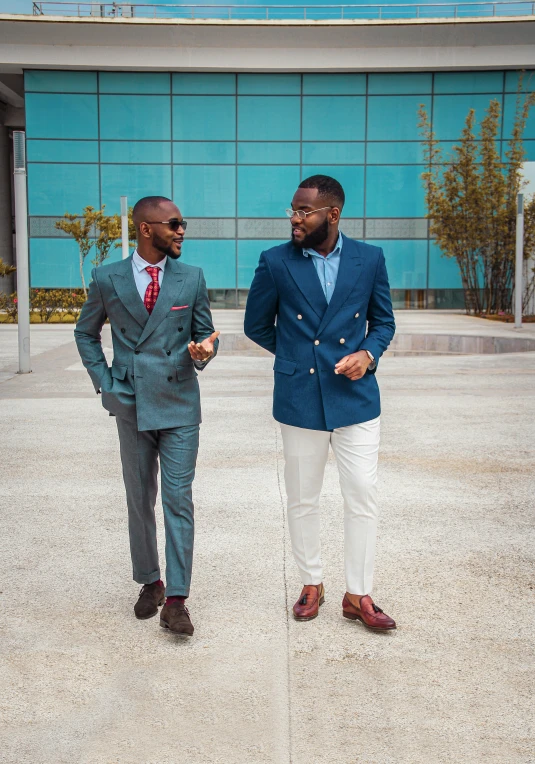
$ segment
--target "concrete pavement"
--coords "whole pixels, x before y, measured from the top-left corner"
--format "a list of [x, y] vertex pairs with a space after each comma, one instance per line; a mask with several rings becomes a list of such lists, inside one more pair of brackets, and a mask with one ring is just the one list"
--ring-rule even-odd
[[138, 588], [131, 580], [124, 496], [114, 420], [103, 411], [84, 370], [80, 372], [75, 348], [62, 327], [34, 359], [34, 374], [6, 379], [0, 386], [2, 445], [1, 617], [0, 760], [9, 764], [209, 764], [430, 764], [446, 762], [535, 763], [532, 715], [534, 668], [533, 627], [535, 608], [533, 508], [535, 442], [533, 436], [535, 355], [384, 357], [378, 370], [383, 402], [380, 493], [381, 515], [374, 599], [399, 622], [395, 634], [374, 634], [340, 616], [343, 590], [342, 508], [334, 460], [328, 462], [322, 499], [322, 532], [326, 601], [316, 621], [296, 624], [289, 615], [301, 587], [289, 548], [285, 518], [280, 435], [271, 417], [272, 359], [222, 354], [200, 376], [204, 418], [196, 483], [196, 545], [190, 610], [197, 631], [189, 642], [161, 631], [157, 618], [140, 623], [131, 615]]

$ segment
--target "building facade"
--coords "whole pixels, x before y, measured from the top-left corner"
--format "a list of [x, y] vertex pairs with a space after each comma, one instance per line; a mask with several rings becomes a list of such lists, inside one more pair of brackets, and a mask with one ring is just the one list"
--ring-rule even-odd
[[[189, 224], [182, 259], [203, 268], [214, 305], [233, 307], [244, 302], [261, 251], [288, 239], [291, 227], [284, 211], [301, 179], [319, 172], [337, 177], [347, 194], [340, 227], [346, 235], [384, 247], [395, 307], [455, 308], [464, 305], [457, 263], [443, 257], [429, 237], [421, 175], [425, 167], [417, 114], [421, 104], [432, 118], [433, 129], [448, 152], [459, 137], [469, 108], [481, 119], [493, 98], [503, 107], [499, 149], [504, 154], [513, 123], [520, 65], [534, 65], [532, 42], [527, 53], [521, 32], [515, 57], [502, 51], [502, 66], [493, 49], [497, 29], [490, 27], [489, 40], [479, 37], [481, 51], [461, 53], [461, 27], [455, 27], [457, 68], [450, 66], [439, 44], [430, 58], [441, 65], [424, 65], [420, 35], [427, 34], [430, 42], [440, 29], [424, 27], [409, 51], [406, 25], [398, 27], [399, 39], [381, 68], [377, 59], [378, 39], [367, 38], [373, 70], [355, 66], [333, 70], [349, 58], [348, 49], [362, 25], [342, 26], [337, 30], [341, 44], [338, 58], [325, 63], [316, 47], [299, 70], [288, 41], [268, 42], [274, 27], [254, 31], [271, 49], [242, 50], [242, 68], [227, 69], [240, 52], [229, 54], [223, 43], [229, 28], [220, 25], [220, 68], [214, 67], [215, 41], [203, 41], [211, 71], [200, 71], [199, 58], [189, 54], [190, 68], [180, 58], [164, 69], [165, 55], [147, 64], [151, 45], [168, 46], [168, 40], [145, 39], [139, 51], [115, 52], [106, 60], [106, 34], [111, 45], [110, 30], [101, 19], [103, 34], [93, 44], [99, 66], [88, 66], [89, 54], [81, 48], [68, 65], [57, 45], [53, 57], [35, 53], [35, 42], [20, 35], [22, 27], [13, 28], [22, 42], [18, 65], [24, 73], [24, 117], [27, 140], [31, 282], [34, 287], [75, 287], [80, 285], [77, 244], [53, 225], [65, 212], [80, 213], [85, 205], [105, 206], [108, 213], [118, 213], [121, 194], [132, 204], [144, 195], [161, 194], [175, 200]], [[533, 112], [524, 133], [528, 159], [535, 160], [535, 116]], [[59, 26], [55, 33], [43, 25], [44, 39], [72, 35], [73, 25]], [[325, 28], [323, 49], [333, 52], [332, 27]], [[391, 57], [398, 51], [407, 71], [393, 71]], [[523, 74], [524, 88], [535, 88], [535, 77]], [[266, 54], [271, 56], [274, 71], [264, 71]], [[251, 29], [244, 26], [235, 39], [245, 40]], [[85, 26], [85, 48], [90, 47], [90, 25]], [[177, 44], [177, 55], [183, 55], [186, 42]], [[111, 251], [111, 260], [121, 257], [120, 248]], [[128, 35], [126, 19], [120, 33]]]

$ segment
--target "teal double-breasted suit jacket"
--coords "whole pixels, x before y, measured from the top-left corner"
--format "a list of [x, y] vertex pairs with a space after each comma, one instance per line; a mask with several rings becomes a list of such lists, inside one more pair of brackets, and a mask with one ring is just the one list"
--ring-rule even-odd
[[[131, 257], [124, 260], [94, 269], [88, 295], [75, 330], [76, 343], [83, 363], [89, 373], [96, 391], [101, 391], [103, 406], [113, 415], [136, 422], [139, 431], [158, 430], [201, 423], [200, 397], [196, 369], [187, 347], [191, 339], [200, 343], [214, 332], [205, 280], [201, 269], [167, 258], [160, 292], [152, 313], [148, 314], [135, 284]], [[113, 363], [109, 368], [102, 349], [100, 332], [107, 318], [110, 323], [113, 342]], [[218, 351], [215, 341], [214, 354]]]

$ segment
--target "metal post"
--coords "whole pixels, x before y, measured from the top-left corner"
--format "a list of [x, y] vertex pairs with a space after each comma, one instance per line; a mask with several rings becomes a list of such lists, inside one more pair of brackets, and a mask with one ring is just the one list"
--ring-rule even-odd
[[129, 257], [129, 246], [128, 223], [128, 215], [127, 196], [121, 196], [121, 226], [122, 248], [122, 259], [125, 259]]
[[515, 276], [515, 328], [522, 328], [522, 319], [523, 273], [523, 250], [524, 228], [523, 194], [518, 194], [517, 199], [516, 239]]
[[30, 346], [30, 315], [29, 282], [28, 229], [27, 198], [25, 131], [13, 131], [14, 145], [14, 184], [15, 206], [16, 244], [16, 263], [18, 314], [18, 333], [19, 373], [31, 373]]

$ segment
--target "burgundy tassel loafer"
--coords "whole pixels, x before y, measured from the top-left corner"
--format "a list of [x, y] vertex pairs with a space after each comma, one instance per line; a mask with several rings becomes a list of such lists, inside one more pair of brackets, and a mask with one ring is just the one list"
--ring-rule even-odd
[[313, 619], [318, 616], [319, 608], [324, 603], [324, 587], [322, 582], [320, 585], [305, 585], [302, 590], [300, 597], [293, 607], [293, 614], [296, 621], [308, 621]]
[[361, 597], [359, 607], [353, 605], [345, 594], [342, 605], [344, 617], [353, 620], [360, 620], [367, 628], [378, 631], [387, 631], [396, 629], [396, 624], [394, 620], [384, 613], [382, 609], [377, 606], [369, 595]]

